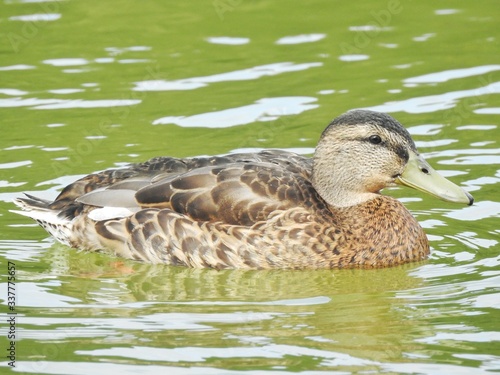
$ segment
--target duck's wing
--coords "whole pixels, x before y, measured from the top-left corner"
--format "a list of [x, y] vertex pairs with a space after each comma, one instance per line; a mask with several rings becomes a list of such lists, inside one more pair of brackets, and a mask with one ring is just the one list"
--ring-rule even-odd
[[310, 181], [312, 162], [310, 158], [279, 150], [268, 150], [258, 153], [246, 153], [223, 156], [182, 159], [160, 157], [123, 169], [109, 170], [89, 175], [66, 187], [49, 207], [61, 210], [61, 216], [74, 217], [87, 207], [104, 208], [94, 212], [90, 217], [99, 220], [125, 216], [144, 208], [168, 208], [198, 221], [218, 221], [230, 224], [251, 225], [256, 222], [268, 218], [272, 212], [298, 206], [322, 208], [322, 200], [318, 196]]
[[112, 169], [90, 174], [65, 187], [51, 205], [51, 209], [60, 209], [74, 202], [80, 197], [92, 191], [109, 187], [123, 183], [122, 187], [136, 190], [150, 183], [153, 179], [158, 180], [170, 176], [177, 176], [193, 170], [209, 166], [224, 166], [231, 163], [250, 162], [268, 162], [276, 164], [307, 177], [312, 167], [311, 160], [295, 153], [279, 150], [265, 150], [258, 153], [242, 153], [223, 156], [188, 158], [183, 159], [171, 157], [155, 157], [143, 163], [136, 164], [120, 169]]
[[[157, 168], [154, 174], [140, 174], [117, 182], [105, 188], [100, 188], [76, 198], [77, 202], [88, 206], [126, 208], [132, 212], [145, 208], [167, 208], [187, 216], [196, 221], [206, 221], [240, 225], [251, 225], [259, 221], [267, 219], [273, 212], [299, 206], [314, 209], [324, 208], [324, 204], [313, 188], [309, 178], [311, 164], [309, 159], [298, 155], [280, 151], [267, 151], [267, 153], [231, 155], [227, 157], [190, 159], [183, 162], [187, 171], [181, 172]], [[157, 166], [164, 165], [155, 159]]]
[[251, 225], [259, 221], [267, 219], [274, 211], [300, 206], [306, 206], [316, 201], [316, 194], [309, 180], [276, 164], [264, 163], [245, 162], [228, 164], [224, 166], [210, 166], [195, 169], [179, 176], [165, 178], [142, 188], [135, 195], [135, 199], [142, 208], [168, 208], [188, 216], [193, 220], [214, 222], [218, 221], [229, 224], [246, 225]]

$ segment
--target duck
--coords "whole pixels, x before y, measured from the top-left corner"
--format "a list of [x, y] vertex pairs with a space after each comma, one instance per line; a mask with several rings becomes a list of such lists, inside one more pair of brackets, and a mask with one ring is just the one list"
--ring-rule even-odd
[[53, 202], [26, 194], [13, 200], [22, 209], [15, 212], [33, 219], [58, 241], [70, 247], [91, 252], [106, 251], [123, 258], [150, 263], [197, 268], [230, 269], [309, 269], [382, 268], [423, 260], [429, 256], [430, 248], [426, 234], [415, 218], [398, 199], [380, 193], [385, 188], [400, 185], [408, 186], [449, 202], [472, 205], [474, 200], [470, 194], [435, 171], [418, 151], [408, 131], [389, 114], [356, 108], [337, 117], [322, 132], [313, 156], [309, 157], [282, 150], [267, 149], [253, 153], [240, 153], [221, 156], [184, 158], [158, 157], [119, 169], [111, 169], [90, 174], [66, 186]]

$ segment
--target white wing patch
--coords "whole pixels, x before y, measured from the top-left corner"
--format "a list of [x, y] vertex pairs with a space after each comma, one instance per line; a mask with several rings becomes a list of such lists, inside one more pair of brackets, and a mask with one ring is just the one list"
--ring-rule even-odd
[[139, 210], [140, 208], [113, 207], [112, 207], [104, 207], [100, 208], [97, 208], [91, 211], [88, 215], [89, 218], [95, 221], [100, 221], [114, 219], [129, 217]]

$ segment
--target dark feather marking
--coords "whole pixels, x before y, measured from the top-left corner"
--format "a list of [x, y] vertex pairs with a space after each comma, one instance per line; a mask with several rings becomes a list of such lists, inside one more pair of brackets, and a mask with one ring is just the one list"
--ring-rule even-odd
[[187, 210], [185, 213], [189, 215], [193, 219], [199, 221], [210, 221], [216, 213], [216, 208], [213, 204], [212, 200], [207, 198], [204, 194], [198, 194], [198, 196], [192, 197], [190, 201], [186, 205]]
[[225, 243], [221, 243], [219, 247], [216, 248], [216, 254], [220, 261], [223, 262], [224, 266], [230, 265], [230, 260], [228, 257], [227, 253], [231, 252], [231, 249], [224, 244]]
[[268, 190], [270, 194], [275, 195], [277, 190], [280, 186], [279, 181], [274, 177], [270, 179], [267, 186], [268, 186]]
[[155, 235], [150, 237], [151, 244], [153, 249], [157, 251], [166, 251], [167, 249], [167, 242], [164, 238], [157, 234]]
[[286, 200], [286, 194], [288, 189], [289, 191], [289, 187], [285, 185], [280, 185], [277, 191], [277, 196], [280, 201], [282, 201]]
[[146, 259], [143, 245], [145, 241], [145, 240], [144, 236], [142, 232], [139, 226], [139, 228], [137, 228], [131, 232], [130, 241], [133, 248], [133, 254], [134, 252], [141, 255], [141, 259]]
[[[266, 188], [264, 184], [262, 184], [259, 180], [253, 179], [249, 184], [253, 192], [262, 196], [266, 196]], [[244, 181], [242, 178], [242, 182], [247, 182], [245, 181]]]
[[[105, 238], [112, 240], [122, 240], [125, 238], [123, 237], [118, 237], [116, 233], [120, 231], [122, 225], [120, 221], [114, 220], [110, 220], [106, 221], [100, 221], [96, 222], [95, 227], [98, 234]], [[116, 231], [114, 232], [109, 229], [115, 227]]]
[[162, 231], [167, 235], [172, 235], [172, 233], [170, 233], [170, 228], [169, 224], [174, 218], [173, 211], [169, 209], [163, 209], [158, 212], [157, 221], [158, 222], [160, 226]]
[[240, 241], [244, 239], [245, 235], [245, 234], [241, 229], [237, 227], [233, 227], [231, 232], [230, 233], [236, 240]]
[[172, 191], [169, 185], [165, 183], [157, 183], [157, 184], [145, 187], [139, 190], [135, 195], [137, 202], [142, 205], [147, 206], [167, 207], [169, 205], [170, 197]]
[[132, 217], [140, 223], [142, 223], [153, 218], [158, 210], [159, 209], [144, 209], [135, 213]]
[[184, 238], [183, 238], [181, 243], [182, 251], [185, 253], [189, 254], [194, 252], [199, 245], [199, 241], [196, 239], [192, 237], [186, 237]]
[[260, 181], [262, 181], [262, 183], [267, 185], [271, 179], [271, 175], [269, 174], [267, 170], [260, 170], [257, 174], [257, 179]]
[[178, 238], [183, 238], [185, 235], [184, 222], [185, 221], [179, 218], [176, 218], [174, 221], [174, 233], [170, 233], [170, 235], [174, 235], [180, 237]]
[[134, 230], [135, 226], [135, 224], [133, 220], [133, 216], [132, 218], [127, 218], [125, 224], [126, 224], [126, 228], [129, 233], [130, 233]]
[[152, 220], [148, 220], [143, 224], [142, 229], [143, 235], [145, 239], [148, 239], [156, 235], [158, 229], [154, 222]]
[[175, 266], [187, 266], [187, 264], [183, 261], [177, 257], [178, 256], [172, 254], [170, 258], [170, 263]]
[[289, 237], [293, 239], [297, 239], [301, 238], [301, 234], [302, 230], [301, 228], [295, 228], [290, 231], [289, 232]]
[[400, 158], [406, 162], [409, 160], [409, 154], [406, 148], [407, 147], [405, 147], [401, 145], [398, 145], [390, 149], [395, 152]]
[[174, 211], [181, 213], [185, 213], [188, 211], [187, 208], [187, 204], [189, 200], [189, 195], [180, 193], [175, 193], [171, 196], [171, 200], [170, 202], [172, 207]]
[[250, 226], [257, 220], [251, 216], [252, 214], [252, 212], [245, 211], [241, 211], [239, 218], [239, 224], [245, 226]]
[[215, 179], [208, 174], [203, 174], [199, 173], [201, 174], [196, 174], [177, 178], [172, 180], [171, 184], [173, 188], [178, 189], [185, 190], [189, 190], [194, 189], [203, 188], [207, 186], [213, 185]]
[[295, 202], [298, 202], [302, 200], [303, 199], [303, 195], [302, 195], [300, 190], [299, 190], [294, 187], [291, 187], [287, 189], [285, 193], [285, 199]]

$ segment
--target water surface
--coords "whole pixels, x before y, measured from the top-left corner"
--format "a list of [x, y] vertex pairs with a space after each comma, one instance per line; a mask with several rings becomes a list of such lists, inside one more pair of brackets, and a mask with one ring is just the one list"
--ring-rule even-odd
[[[0, 262], [2, 311], [7, 308], [7, 265], [14, 261], [17, 271], [16, 372], [39, 374], [155, 374], [159, 373], [192, 374], [332, 373], [481, 374], [500, 370], [500, 202], [498, 194], [500, 178], [499, 114], [500, 72], [497, 2], [489, 0], [471, 3], [374, 1], [359, 3], [317, 0], [305, 3], [232, 1], [148, 2], [51, 1], [5, 0], [0, 5], [0, 115], [3, 133], [0, 142]], [[443, 174], [472, 193], [477, 200], [473, 207], [456, 206], [404, 188], [385, 192], [402, 200], [426, 229], [433, 249], [429, 261], [383, 270], [302, 271], [213, 271], [140, 264], [101, 254], [85, 254], [54, 243], [36, 224], [7, 210], [15, 208], [10, 201], [24, 191], [51, 199], [67, 184], [88, 173], [162, 155], [193, 156], [276, 148], [311, 154], [322, 130], [332, 118], [352, 108], [368, 108], [389, 112], [408, 128], [424, 156]], [[1, 341], [8, 347], [6, 315], [0, 324]]]

